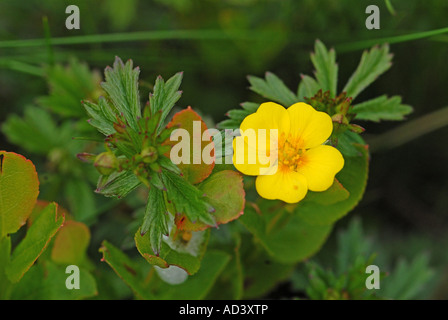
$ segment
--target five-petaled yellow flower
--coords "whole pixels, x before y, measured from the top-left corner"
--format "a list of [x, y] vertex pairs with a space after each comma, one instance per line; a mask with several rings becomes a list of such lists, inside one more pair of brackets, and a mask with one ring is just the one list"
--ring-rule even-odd
[[[278, 199], [290, 203], [300, 202], [306, 195], [308, 190], [315, 191], [325, 191], [333, 184], [335, 175], [344, 167], [344, 160], [341, 154], [336, 148], [324, 144], [331, 134], [333, 129], [332, 118], [326, 113], [317, 111], [311, 106], [305, 103], [297, 103], [286, 109], [281, 105], [271, 102], [260, 104], [259, 110], [244, 119], [240, 126], [241, 136], [236, 137], [233, 142], [234, 155], [233, 162], [237, 170], [247, 175], [257, 175], [256, 188], [260, 196], [267, 199]], [[254, 132], [257, 137], [256, 141], [250, 138], [249, 132]], [[266, 133], [261, 143], [259, 132]], [[252, 151], [256, 157], [251, 156]], [[270, 159], [268, 164], [266, 158]], [[271, 143], [274, 139], [276, 143]]]

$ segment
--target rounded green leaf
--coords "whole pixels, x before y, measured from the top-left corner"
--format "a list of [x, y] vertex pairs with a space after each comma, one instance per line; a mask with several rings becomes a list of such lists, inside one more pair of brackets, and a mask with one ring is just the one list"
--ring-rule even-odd
[[[215, 210], [212, 214], [214, 217], [217, 224], [225, 224], [239, 217], [244, 212], [245, 198], [245, 192], [243, 186], [242, 177], [240, 173], [230, 170], [224, 170], [213, 174], [198, 186], [200, 190], [204, 192], [207, 202], [211, 204]], [[203, 230], [211, 226], [199, 221], [193, 223], [188, 220], [184, 214], [176, 216], [176, 224], [178, 229], [192, 231]]]
[[180, 163], [178, 166], [187, 180], [193, 184], [199, 183], [208, 177], [212, 172], [214, 165], [214, 151], [211, 151], [210, 156], [213, 156], [213, 162], [209, 164], [205, 163], [202, 158], [202, 154], [205, 148], [209, 149], [211, 143], [213, 147], [212, 137], [209, 135], [203, 142], [203, 138], [204, 133], [207, 129], [207, 127], [200, 116], [189, 107], [177, 113], [176, 113], [168, 125], [168, 128], [177, 126], [182, 129], [186, 130], [189, 134], [189, 141], [183, 141], [181, 138], [180, 141], [173, 141], [167, 140], [166, 143], [172, 146], [178, 143], [188, 143], [189, 147], [189, 154], [190, 156], [188, 164]]
[[83, 223], [71, 220], [66, 222], [56, 235], [51, 254], [52, 260], [57, 263], [67, 265], [74, 264], [78, 265], [82, 264], [85, 258], [86, 251], [90, 241], [90, 229]]
[[21, 226], [25, 224], [34, 207], [39, 191], [39, 183], [37, 174], [33, 163], [22, 156], [18, 154], [10, 152], [0, 151], [0, 238], [4, 237], [5, 235], [15, 233]]
[[[332, 229], [332, 225], [312, 225], [298, 215], [287, 211], [286, 209], [277, 208], [275, 201], [273, 205], [260, 211], [257, 206], [246, 206], [245, 212], [239, 220], [260, 242], [272, 258], [276, 261], [287, 264], [298, 262], [310, 257], [318, 251], [325, 241]], [[262, 200], [265, 203], [269, 200]]]

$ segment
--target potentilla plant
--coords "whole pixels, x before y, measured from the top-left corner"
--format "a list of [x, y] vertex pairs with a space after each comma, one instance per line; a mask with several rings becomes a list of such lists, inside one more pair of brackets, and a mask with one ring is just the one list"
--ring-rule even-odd
[[[210, 231], [235, 219], [246, 228], [229, 228], [239, 244], [248, 232], [256, 241], [242, 246], [254, 254], [261, 251], [284, 270], [316, 253], [328, 237], [334, 223], [353, 209], [361, 199], [366, 186], [369, 158], [368, 147], [360, 135], [364, 130], [356, 121], [402, 120], [412, 109], [401, 103], [401, 98], [382, 96], [365, 102], [353, 104], [358, 94], [391, 66], [392, 57], [387, 45], [364, 52], [357, 69], [339, 94], [337, 90], [338, 69], [335, 52], [317, 41], [311, 59], [316, 70], [315, 77], [302, 76], [297, 92], [292, 92], [275, 74], [267, 73], [265, 79], [250, 76], [251, 89], [270, 101], [262, 103], [244, 102], [242, 108], [228, 111], [229, 118], [218, 125], [219, 130], [207, 127], [198, 114], [189, 107], [170, 117], [172, 109], [182, 95], [179, 89], [183, 77], [180, 72], [165, 82], [159, 75], [147, 102], [142, 108], [138, 86], [139, 68], [134, 68], [131, 59], [124, 64], [118, 57], [105, 71], [105, 82], [101, 85], [106, 94], [96, 103], [85, 101], [84, 106], [91, 119], [90, 124], [104, 134], [104, 152], [97, 154], [79, 154], [80, 159], [91, 161], [101, 175], [95, 191], [109, 197], [124, 197], [139, 186], [143, 186], [148, 194], [144, 217], [134, 239], [138, 250], [145, 260], [154, 266], [160, 278], [172, 284], [185, 282], [185, 286], [210, 273], [209, 279], [215, 279], [229, 261], [222, 252], [213, 251], [206, 254]], [[148, 282], [136, 280], [138, 267], [122, 252], [105, 240], [101, 249], [103, 258], [140, 298], [153, 298]], [[243, 257], [238, 255], [235, 276], [241, 287], [244, 280]]]
[[[179, 88], [182, 78], [182, 72], [165, 81], [159, 76], [154, 86], [154, 92], [150, 94], [148, 103], [141, 108], [138, 87], [139, 68], [134, 68], [131, 59], [124, 64], [118, 57], [112, 68], [108, 67], [105, 71], [105, 81], [102, 86], [107, 95], [100, 98], [97, 104], [85, 100], [84, 105], [91, 118], [89, 123], [105, 135], [105, 151], [97, 155], [83, 153], [78, 156], [84, 160], [91, 161], [101, 174], [96, 191], [107, 196], [121, 198], [142, 184], [149, 191], [145, 215], [141, 226], [135, 237], [137, 247], [142, 255], [152, 264], [164, 268], [174, 265], [179, 266], [189, 274], [195, 273], [199, 268], [199, 262], [204, 252], [208, 237], [207, 229], [232, 220], [242, 214], [244, 207], [244, 193], [241, 175], [231, 170], [214, 170], [214, 161], [207, 163], [198, 163], [194, 160], [197, 144], [193, 132], [195, 125], [199, 124], [200, 137], [199, 146], [200, 156], [204, 147], [201, 139], [207, 128], [199, 115], [189, 107], [175, 115], [166, 126], [167, 117], [181, 95]], [[187, 148], [191, 147], [187, 163], [176, 166], [170, 159], [170, 151], [172, 147], [171, 135], [178, 127], [191, 133], [192, 144], [187, 143]], [[210, 158], [214, 156], [213, 147], [210, 151]], [[214, 144], [209, 135], [207, 143]], [[222, 186], [226, 185], [226, 192], [222, 193]]]

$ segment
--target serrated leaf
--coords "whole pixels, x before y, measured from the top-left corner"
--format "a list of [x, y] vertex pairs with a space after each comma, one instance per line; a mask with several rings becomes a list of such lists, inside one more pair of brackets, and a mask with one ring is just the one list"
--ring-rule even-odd
[[26, 236], [18, 245], [12, 253], [11, 260], [6, 270], [8, 278], [13, 282], [18, 282], [26, 272], [33, 264], [45, 249], [64, 221], [64, 215], [58, 215], [57, 208], [57, 204], [53, 203], [45, 208], [36, 219], [28, 230]]
[[315, 43], [315, 48], [314, 53], [311, 54], [311, 60], [316, 70], [315, 76], [320, 87], [323, 91], [330, 91], [330, 96], [333, 97], [337, 94], [337, 85], [338, 67], [336, 63], [336, 54], [333, 48], [328, 51], [324, 44], [320, 41], [318, 39]]
[[[168, 125], [167, 128], [177, 127], [188, 132], [188, 137], [182, 136], [181, 137], [180, 141], [172, 141], [171, 138], [164, 143], [170, 145], [178, 151], [173, 150], [172, 148], [170, 156], [174, 152], [182, 153], [187, 152], [189, 153], [188, 163], [181, 162], [178, 166], [181, 170], [186, 180], [193, 184], [199, 183], [208, 177], [212, 171], [214, 166], [214, 150], [209, 155], [212, 159], [212, 163], [207, 163], [204, 161], [203, 152], [206, 147], [209, 151], [210, 145], [214, 148], [214, 145], [210, 134], [206, 133], [207, 127], [200, 116], [190, 107], [177, 113], [176, 113]], [[181, 150], [177, 150], [177, 145], [182, 146]], [[188, 141], [183, 141], [188, 138]]]
[[55, 263], [67, 266], [72, 264], [80, 266], [85, 262], [87, 248], [90, 242], [90, 229], [83, 223], [71, 220], [70, 221], [66, 221], [55, 237], [53, 246], [51, 252], [51, 258]]
[[272, 100], [281, 104], [286, 107], [288, 107], [297, 102], [298, 102], [297, 96], [283, 83], [283, 81], [274, 74], [270, 72], [267, 72], [264, 79], [253, 76], [249, 76], [248, 79], [251, 85], [250, 89], [255, 92], [268, 99]]
[[123, 198], [140, 185], [141, 181], [130, 171], [124, 171], [120, 172], [115, 172], [109, 176], [100, 176], [95, 192], [100, 193], [107, 197]]
[[102, 261], [105, 261], [115, 272], [132, 290], [139, 299], [154, 299], [154, 297], [147, 288], [144, 287], [146, 274], [139, 265], [132, 260], [123, 252], [108, 242], [104, 240], [99, 251], [103, 254]]
[[389, 98], [385, 95], [363, 102], [353, 106], [353, 112], [356, 113], [356, 120], [366, 120], [378, 122], [382, 120], [404, 120], [404, 116], [412, 112], [412, 107], [401, 103], [402, 99], [398, 96], [394, 96]]
[[116, 117], [112, 110], [110, 106], [104, 97], [100, 97], [97, 105], [93, 103], [88, 101], [84, 101], [83, 105], [85, 109], [88, 114], [92, 118], [87, 121], [100, 132], [106, 136], [108, 136], [116, 132], [113, 124], [116, 120]]
[[208, 225], [215, 225], [214, 217], [210, 214], [213, 210], [213, 208], [207, 201], [200, 190], [178, 175], [169, 171], [164, 170], [161, 175], [162, 181], [167, 190], [168, 200], [172, 201], [177, 213], [184, 213], [191, 222], [200, 221]]
[[233, 109], [228, 112], [227, 115], [230, 119], [224, 120], [217, 124], [217, 127], [221, 129], [237, 129], [239, 128], [241, 123], [244, 119], [246, 117], [250, 115], [251, 114], [256, 112], [260, 104], [258, 103], [249, 102], [245, 102], [241, 104], [242, 109]]
[[15, 233], [21, 226], [25, 224], [34, 207], [39, 191], [39, 183], [37, 174], [33, 163], [22, 156], [15, 153], [0, 151], [0, 239], [6, 235]]
[[299, 84], [298, 91], [297, 96], [298, 94], [298, 101], [305, 101], [305, 96], [306, 98], [310, 98], [312, 97], [320, 90], [320, 86], [315, 79], [309, 76], [305, 75], [301, 75], [301, 80]]
[[370, 51], [364, 51], [359, 64], [357, 68], [345, 86], [343, 91], [346, 92], [348, 97], [355, 99], [357, 95], [373, 82], [383, 73], [391, 67], [392, 56], [389, 52], [389, 46], [385, 43], [382, 47], [373, 47]]
[[125, 65], [120, 58], [116, 57], [112, 68], [108, 67], [105, 70], [105, 79], [106, 81], [101, 84], [103, 88], [106, 92], [111, 102], [118, 113], [123, 115], [130, 127], [136, 131], [138, 131], [137, 119], [141, 117], [141, 107], [138, 86], [138, 80], [140, 72], [138, 68], [133, 68], [133, 60], [128, 60]]
[[159, 111], [162, 111], [161, 121], [160, 121], [158, 130], [163, 129], [163, 124], [165, 119], [175, 104], [180, 98], [182, 93], [179, 89], [183, 77], [183, 73], [179, 72], [165, 82], [161, 76], [157, 77], [154, 87], [154, 92], [150, 95], [149, 100], [152, 115]]
[[355, 263], [356, 259], [360, 256], [366, 256], [371, 254], [371, 246], [364, 236], [362, 225], [358, 219], [352, 219], [347, 229], [342, 232], [338, 233], [338, 253], [336, 257], [336, 271], [341, 275], [352, 267]]
[[48, 84], [50, 88], [50, 95], [39, 97], [37, 100], [39, 104], [50, 109], [54, 112], [64, 117], [71, 117], [82, 118], [84, 115], [80, 102], [84, 99], [97, 99], [102, 92], [100, 85], [101, 78], [99, 74], [95, 72], [91, 72], [86, 63], [81, 63], [75, 59], [71, 59], [66, 67], [59, 64], [48, 67], [46, 71]]
[[67, 148], [67, 141], [71, 141], [73, 131], [68, 123], [64, 123], [59, 127], [47, 111], [33, 106], [27, 106], [25, 109], [24, 114], [22, 118], [14, 114], [10, 115], [4, 123], [3, 122], [2, 130], [11, 142], [20, 146], [29, 151], [37, 154], [46, 155], [54, 148], [63, 145]]
[[242, 121], [241, 121], [234, 119], [227, 119], [225, 120], [224, 120], [219, 123], [218, 123], [217, 127], [221, 129], [237, 129], [239, 128]]
[[[228, 170], [224, 170], [213, 174], [198, 186], [201, 191], [206, 195], [206, 200], [216, 209], [212, 214], [214, 217], [217, 224], [224, 224], [238, 218], [243, 212], [245, 201], [245, 192], [243, 187], [242, 176], [237, 172]], [[176, 224], [178, 229], [192, 231], [204, 230], [210, 226], [200, 222], [192, 223], [183, 215], [178, 215], [176, 218]]]
[[427, 255], [423, 254], [422, 255], [418, 255], [410, 262], [403, 259], [399, 259], [398, 263], [394, 270], [390, 274], [381, 284], [381, 294], [388, 298], [400, 300], [405, 300], [414, 299], [419, 292], [424, 286], [434, 275], [434, 271], [429, 266], [429, 259]]
[[[143, 257], [151, 264], [163, 268], [167, 268], [170, 266], [176, 266], [185, 270], [190, 275], [194, 274], [199, 270], [201, 263], [208, 241], [209, 235], [209, 231], [197, 232], [192, 235], [199, 238], [197, 239], [192, 239], [186, 244], [178, 244], [176, 249], [172, 248], [176, 245], [171, 243], [171, 247], [166, 241], [162, 241], [161, 249], [159, 255], [154, 255], [151, 242], [150, 236], [148, 233], [141, 235], [140, 229], [135, 235], [135, 242], [138, 250]], [[183, 240], [174, 240], [175, 243]], [[189, 244], [192, 248], [187, 247]]]
[[152, 250], [156, 255], [159, 254], [162, 245], [162, 241], [163, 235], [168, 235], [168, 212], [165, 203], [165, 199], [162, 191], [157, 188], [151, 187], [149, 191], [147, 204], [143, 221], [140, 232], [144, 234], [148, 233]]

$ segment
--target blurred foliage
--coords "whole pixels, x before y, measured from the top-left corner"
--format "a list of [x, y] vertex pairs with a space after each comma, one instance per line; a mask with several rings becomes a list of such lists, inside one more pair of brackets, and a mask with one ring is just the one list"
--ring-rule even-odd
[[[225, 119], [225, 112], [236, 107], [242, 101], [262, 102], [261, 98], [248, 92], [245, 77], [250, 74], [260, 77], [267, 71], [275, 72], [289, 88], [296, 86], [300, 73], [310, 74], [313, 68], [308, 56], [317, 39], [338, 50], [340, 80], [347, 81], [355, 68], [360, 53], [351, 51], [349, 47], [368, 48], [366, 40], [410, 34], [446, 27], [448, 4], [445, 0], [421, 1], [370, 1], [381, 9], [381, 30], [365, 29], [365, 2], [341, 1], [249, 0], [239, 1], [185, 0], [129, 1], [99, 0], [95, 2], [84, 0], [67, 1], [33, 0], [23, 1], [3, 0], [0, 4], [0, 103], [1, 149], [19, 152], [34, 161], [41, 180], [41, 199], [57, 201], [67, 207], [76, 219], [90, 225], [92, 235], [87, 254], [96, 262], [100, 257], [97, 251], [104, 238], [122, 249], [131, 248], [137, 227], [134, 216], [142, 216], [146, 194], [139, 189], [124, 201], [106, 200], [92, 193], [98, 177], [96, 171], [75, 159], [75, 153], [95, 152], [98, 144], [70, 139], [94, 135], [94, 131], [83, 121], [74, 120], [85, 115], [79, 100], [101, 96], [99, 71], [116, 56], [133, 59], [142, 69], [140, 85], [151, 89], [156, 74], [170, 75], [181, 70], [185, 71], [183, 100], [219, 122]], [[446, 253], [448, 218], [448, 168], [445, 164], [448, 152], [441, 142], [448, 134], [446, 126], [435, 132], [431, 128], [439, 128], [434, 117], [424, 122], [430, 129], [414, 137], [413, 141], [397, 140], [392, 149], [376, 145], [365, 197], [354, 213], [362, 214], [365, 232], [375, 236], [375, 263], [390, 274], [383, 278], [380, 297], [395, 298], [448, 298], [448, 259]], [[415, 109], [409, 120], [418, 119], [447, 105], [445, 95], [448, 78], [447, 44], [442, 36], [391, 44], [395, 66], [359, 96], [361, 102], [383, 95], [401, 96]], [[290, 297], [307, 287], [294, 274], [292, 285], [275, 287], [278, 281], [287, 281], [294, 268], [270, 261], [264, 252], [250, 251], [250, 238], [244, 234], [242, 239], [229, 239], [229, 229], [240, 225], [222, 226], [210, 240], [211, 244], [233, 243], [234, 250], [218, 257], [214, 269], [217, 273], [223, 265], [232, 270], [231, 277], [212, 278], [225, 285], [231, 297]], [[301, 270], [301, 274], [320, 268], [319, 272], [332, 279], [322, 267], [355, 264], [356, 256], [368, 259], [370, 254], [339, 241], [338, 259], [332, 261], [336, 233], [347, 222], [346, 218], [337, 224], [325, 247], [316, 258], [319, 262], [315, 269]], [[99, 297], [122, 298], [130, 296], [130, 292], [109, 269], [100, 266], [95, 273]], [[43, 17], [47, 17], [51, 36], [47, 42], [84, 35], [94, 35], [92, 42], [67, 45], [2, 45], [4, 41], [45, 38]], [[65, 7], [70, 4], [79, 5], [81, 13], [81, 30], [65, 29]], [[379, 141], [395, 124], [370, 125], [366, 141]], [[137, 40], [131, 36], [134, 31], [150, 32], [171, 29], [172, 34], [157, 34]], [[347, 234], [361, 247], [365, 244], [357, 229], [352, 225]], [[102, 34], [121, 33], [126, 40], [104, 42]], [[228, 297], [227, 292], [198, 292], [198, 297]], [[244, 280], [239, 266], [244, 263], [250, 265], [257, 263], [258, 268], [247, 269]], [[270, 274], [268, 282], [256, 282], [259, 274]], [[342, 276], [338, 267], [332, 271], [335, 279]], [[389, 106], [401, 105], [401, 100], [389, 100]], [[200, 33], [176, 33], [175, 30], [194, 30]], [[113, 244], [104, 243], [112, 258]], [[416, 132], [417, 122], [404, 132]], [[39, 263], [33, 272], [45, 272]], [[430, 259], [415, 252], [428, 251]], [[94, 72], [76, 60], [86, 62]], [[39, 140], [38, 144], [21, 142]], [[54, 268], [50, 260], [46, 268]], [[100, 214], [108, 209], [107, 217]], [[334, 287], [332, 280], [326, 284]]]

